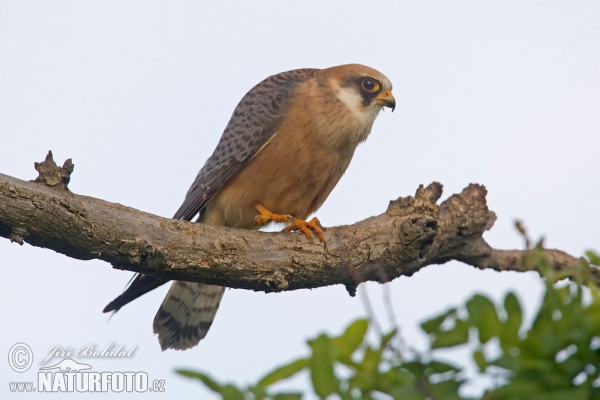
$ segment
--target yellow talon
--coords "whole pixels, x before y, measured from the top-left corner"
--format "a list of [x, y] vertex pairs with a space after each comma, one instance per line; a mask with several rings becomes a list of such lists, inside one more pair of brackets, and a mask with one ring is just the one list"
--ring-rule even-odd
[[322, 226], [318, 218], [315, 217], [308, 222], [300, 219], [294, 219], [293, 223], [287, 227], [282, 231], [287, 232], [301, 230], [308, 238], [312, 238], [312, 232], [316, 233], [319, 238], [321, 242], [325, 242], [325, 236], [322, 229]]
[[256, 216], [255, 220], [258, 225], [261, 226], [271, 221], [280, 222], [291, 222], [295, 219], [290, 215], [285, 215], [275, 214], [271, 212], [261, 205], [262, 204], [256, 203], [255, 207], [260, 214]]
[[283, 229], [283, 232], [301, 231], [305, 234], [307, 238], [311, 238], [313, 232], [317, 234], [321, 242], [325, 242], [325, 237], [322, 226], [319, 220], [315, 217], [308, 222], [294, 217], [290, 215], [275, 214], [266, 209], [265, 207], [258, 203], [254, 206], [259, 213], [255, 219], [256, 223], [261, 226], [271, 221], [284, 223], [289, 222], [292, 224]]

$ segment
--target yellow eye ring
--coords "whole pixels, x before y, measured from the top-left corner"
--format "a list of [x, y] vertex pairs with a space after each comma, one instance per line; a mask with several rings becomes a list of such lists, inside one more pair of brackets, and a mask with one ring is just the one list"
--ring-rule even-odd
[[380, 89], [380, 87], [379, 83], [375, 80], [371, 78], [366, 78], [361, 82], [362, 89], [370, 93], [374, 93]]

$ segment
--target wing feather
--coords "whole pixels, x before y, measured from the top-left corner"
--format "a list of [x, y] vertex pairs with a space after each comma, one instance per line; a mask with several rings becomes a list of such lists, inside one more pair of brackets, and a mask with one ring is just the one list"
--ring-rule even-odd
[[[294, 92], [299, 84], [315, 76], [318, 70], [314, 69], [298, 69], [270, 76], [254, 87], [245, 95], [237, 106], [214, 152], [200, 171], [187, 193], [184, 202], [172, 218], [191, 221], [198, 214], [198, 221], [202, 220], [203, 211], [210, 199], [238, 172], [256, 155], [273, 136], [281, 124], [289, 102], [294, 96]], [[167, 282], [163, 279], [137, 273], [132, 282], [126, 290], [105, 308], [103, 312], [116, 311], [133, 300]]]
[[191, 220], [198, 214], [201, 222], [202, 212], [206, 205], [215, 194], [260, 151], [275, 133], [281, 124], [290, 100], [293, 99], [295, 90], [300, 83], [314, 77], [318, 70], [312, 69], [300, 69], [282, 73], [268, 77], [249, 91], [242, 99], [236, 108], [214, 152], [200, 171], [190, 188], [183, 203], [174, 216], [175, 219]]

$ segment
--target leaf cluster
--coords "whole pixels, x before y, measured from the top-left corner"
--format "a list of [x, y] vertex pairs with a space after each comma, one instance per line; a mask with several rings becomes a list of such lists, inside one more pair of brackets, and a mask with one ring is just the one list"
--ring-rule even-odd
[[[496, 304], [484, 295], [476, 294], [461, 307], [451, 309], [422, 323], [421, 327], [430, 339], [430, 350], [414, 356], [410, 359], [405, 359], [389, 345], [397, 332], [393, 331], [382, 336], [375, 345], [366, 340], [369, 324], [367, 320], [361, 319], [351, 323], [340, 336], [331, 336], [324, 333], [308, 341], [311, 355], [293, 361], [271, 371], [255, 384], [244, 388], [217, 382], [204, 373], [179, 369], [178, 374], [199, 380], [210, 389], [220, 394], [224, 400], [297, 400], [303, 397], [302, 393], [273, 391], [273, 385], [304, 371], [309, 372], [314, 392], [320, 399], [335, 398], [344, 400], [395, 399], [417, 400], [426, 399], [466, 399], [460, 393], [460, 388], [466, 382], [464, 368], [436, 359], [436, 350], [468, 345], [480, 374], [492, 376], [498, 385], [483, 395], [485, 399], [553, 399], [557, 400], [600, 399], [600, 293], [591, 276], [589, 263], [584, 262], [575, 270], [558, 273], [551, 270], [541, 251], [537, 261], [546, 286], [542, 304], [530, 327], [524, 327], [522, 307], [514, 293], [508, 293], [501, 304]], [[595, 253], [588, 252], [588, 259], [595, 264], [600, 260]], [[556, 284], [567, 277], [569, 281]]]

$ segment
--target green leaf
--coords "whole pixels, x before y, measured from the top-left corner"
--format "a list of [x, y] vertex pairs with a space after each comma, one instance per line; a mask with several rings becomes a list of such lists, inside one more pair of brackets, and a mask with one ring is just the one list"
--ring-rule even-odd
[[341, 357], [349, 358], [352, 353], [356, 350], [363, 341], [369, 326], [368, 321], [364, 319], [359, 319], [351, 324], [342, 335], [333, 339], [333, 344]]
[[368, 347], [365, 351], [364, 357], [362, 361], [361, 366], [362, 370], [368, 372], [366, 373], [373, 374], [378, 369], [381, 359], [383, 353], [383, 349], [375, 349]]
[[280, 393], [273, 396], [273, 400], [301, 400], [302, 397], [302, 393]]
[[456, 313], [456, 308], [452, 308], [444, 313], [438, 316], [426, 321], [421, 324], [421, 328], [428, 334], [431, 334], [439, 330], [440, 327], [446, 319], [448, 317]]
[[495, 389], [489, 397], [489, 398], [494, 399], [531, 399], [541, 392], [540, 388], [537, 382], [524, 382], [519, 381], [515, 382], [512, 382], [499, 388]]
[[253, 395], [252, 399], [254, 400], [258, 400], [271, 399], [271, 396], [269, 396], [265, 388], [261, 386], [256, 385], [254, 386], [250, 386], [246, 389], [247, 394], [251, 394]]
[[467, 343], [468, 341], [468, 333], [469, 325], [465, 322], [461, 320], [457, 320], [453, 329], [446, 331], [441, 331], [436, 334], [432, 344], [432, 349], [450, 347]]
[[376, 390], [392, 395], [395, 398], [405, 399], [410, 398], [410, 394], [415, 394], [419, 392], [415, 386], [415, 376], [407, 370], [396, 366], [383, 373], [378, 375]]
[[199, 380], [203, 383], [210, 389], [215, 392], [220, 393], [223, 387], [207, 375], [199, 372], [187, 370], [176, 370], [175, 372], [183, 376]]
[[439, 373], [441, 374], [452, 371], [454, 372], [458, 372], [461, 370], [456, 367], [450, 364], [434, 360], [429, 363], [428, 367], [432, 369], [433, 373]]
[[427, 366], [421, 362], [419, 361], [407, 361], [409, 362], [405, 362], [399, 367], [407, 370], [418, 377], [424, 376]]
[[312, 382], [315, 392], [319, 397], [324, 398], [336, 391], [338, 387], [338, 382], [333, 370], [334, 354], [334, 350], [331, 338], [323, 334], [308, 343], [312, 348], [313, 352], [309, 363]]
[[517, 346], [519, 342], [519, 332], [522, 322], [522, 310], [518, 300], [514, 293], [510, 292], [506, 296], [504, 302], [504, 307], [506, 311], [507, 317], [502, 326], [502, 331], [500, 337], [501, 345], [504, 351], [508, 351], [509, 347]]
[[221, 393], [223, 400], [244, 400], [244, 396], [243, 392], [242, 392], [234, 386], [232, 385], [227, 385], [222, 388], [220, 393]]
[[349, 392], [344, 390], [340, 390], [338, 393], [338, 396], [339, 394], [341, 400], [355, 400], [355, 399]]
[[480, 350], [476, 350], [473, 354], [474, 361], [475, 361], [480, 371], [480, 372], [484, 372], [488, 365], [488, 363], [482, 351]]
[[586, 400], [591, 398], [589, 392], [586, 388], [578, 387], [567, 389], [564, 390], [554, 391], [551, 393], [544, 393], [544, 400]]
[[586, 251], [586, 253], [585, 253], [590, 263], [596, 265], [596, 266], [600, 266], [600, 255], [592, 251]]
[[386, 334], [381, 338], [381, 348], [385, 348], [391, 340], [397, 333], [397, 329], [393, 329], [393, 330]]
[[430, 398], [436, 399], [453, 400], [457, 400], [462, 399], [458, 393], [461, 385], [463, 381], [451, 379], [449, 380], [445, 380], [432, 384], [431, 387], [433, 394]]
[[300, 371], [305, 368], [309, 365], [309, 358], [301, 358], [303, 359], [296, 360], [290, 363], [277, 368], [262, 378], [257, 384], [257, 386], [265, 387], [270, 385], [281, 380], [286, 379]]
[[467, 303], [466, 306], [470, 316], [470, 323], [478, 329], [480, 342], [484, 344], [488, 342], [491, 338], [500, 333], [500, 323], [496, 309], [492, 301], [484, 296], [477, 294], [472, 297]]
[[379, 366], [381, 362], [381, 358], [383, 353], [383, 349], [374, 349], [370, 346], [365, 349], [363, 359], [355, 365], [355, 375], [350, 380], [350, 387], [360, 389], [364, 394], [374, 389], [374, 386], [378, 380], [379, 372]]

